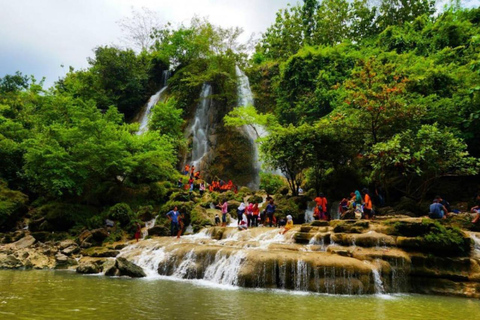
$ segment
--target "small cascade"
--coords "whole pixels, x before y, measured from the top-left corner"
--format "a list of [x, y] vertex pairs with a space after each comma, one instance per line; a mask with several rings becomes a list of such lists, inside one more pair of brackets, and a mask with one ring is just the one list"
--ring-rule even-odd
[[218, 251], [215, 257], [215, 261], [210, 265], [206, 268], [204, 279], [217, 283], [225, 285], [229, 285], [238, 286], [238, 276], [242, 263], [245, 259], [245, 253], [242, 251], [229, 255], [226, 254], [221, 251]]
[[480, 256], [480, 240], [479, 236], [475, 233], [471, 232], [472, 233], [469, 233], [471, 238], [473, 239], [474, 243], [474, 248], [475, 254]]
[[145, 239], [148, 235], [148, 230], [154, 227], [155, 225], [156, 220], [158, 216], [157, 214], [152, 220], [148, 221], [145, 222], [145, 227], [146, 228], [142, 229], [142, 239]]
[[194, 250], [190, 250], [185, 256], [180, 264], [173, 273], [173, 276], [177, 278], [184, 279], [195, 279], [197, 276], [196, 267], [195, 262], [196, 264], [196, 256]]
[[[118, 257], [124, 256], [131, 257], [130, 260], [134, 263], [142, 268], [147, 276], [147, 278], [154, 278], [159, 276], [158, 269], [159, 264], [164, 261], [168, 257], [165, 251], [165, 248], [161, 247], [154, 246], [150, 247], [140, 247], [139, 244], [133, 244], [123, 249]], [[144, 242], [150, 241], [149, 239]]]
[[212, 90], [211, 86], [207, 84], [204, 84], [201, 93], [200, 98], [200, 102], [196, 110], [193, 124], [190, 131], [193, 137], [193, 142], [192, 153], [191, 157], [192, 163], [196, 168], [199, 168], [202, 160], [208, 152], [209, 145], [208, 144], [208, 136], [209, 126], [208, 115], [212, 100], [211, 98]]
[[294, 276], [295, 290], [298, 291], [307, 291], [308, 289], [310, 276], [309, 273], [309, 269], [308, 265], [305, 261], [301, 260], [298, 260], [296, 264], [296, 268], [294, 268]]
[[140, 123], [140, 127], [136, 135], [144, 134], [143, 133], [148, 130], [148, 123], [150, 114], [152, 109], [163, 97], [163, 95], [167, 88], [167, 82], [170, 75], [170, 71], [166, 70], [167, 71], [163, 71], [162, 78], [162, 85], [161, 89], [152, 96], [150, 98], [145, 107], [142, 111], [139, 116], [138, 121]]
[[306, 210], [305, 213], [304, 220], [305, 218], [305, 223], [309, 223], [313, 221], [314, 219], [313, 215], [314, 215], [315, 202], [309, 202]]
[[382, 280], [380, 275], [379, 268], [370, 262], [368, 261], [364, 261], [364, 262], [372, 267], [372, 275], [374, 283], [375, 294], [385, 294], [385, 291]]

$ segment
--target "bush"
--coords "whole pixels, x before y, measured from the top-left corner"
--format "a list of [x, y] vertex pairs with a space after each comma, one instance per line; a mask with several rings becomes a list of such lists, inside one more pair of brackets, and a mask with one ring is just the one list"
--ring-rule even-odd
[[80, 228], [83, 226], [88, 226], [90, 220], [98, 214], [98, 208], [76, 204], [52, 202], [53, 203], [48, 203], [36, 209], [33, 215], [33, 219], [39, 219], [44, 218], [46, 221], [38, 226], [38, 231], [67, 231], [76, 225]]
[[122, 226], [127, 226], [134, 217], [134, 214], [129, 205], [125, 203], [117, 203], [108, 210], [108, 216], [110, 219], [119, 221]]
[[28, 196], [18, 191], [15, 191], [8, 189], [6, 184], [0, 180], [0, 227], [8, 229], [14, 225], [14, 223], [19, 217], [22, 213], [26, 212], [26, 205], [28, 201]]
[[283, 178], [278, 175], [273, 174], [271, 173], [261, 172], [260, 175], [260, 189], [265, 191], [268, 194], [273, 194], [282, 187], [286, 186], [285, 185], [285, 182]]
[[463, 232], [459, 229], [454, 227], [446, 227], [442, 225], [437, 221], [429, 221], [425, 219], [422, 223], [422, 225], [428, 226], [429, 232], [425, 234], [423, 238], [427, 247], [433, 252], [439, 255], [444, 256], [452, 255], [456, 256], [458, 255], [463, 256], [469, 254], [471, 249], [471, 242], [470, 238], [464, 236]]

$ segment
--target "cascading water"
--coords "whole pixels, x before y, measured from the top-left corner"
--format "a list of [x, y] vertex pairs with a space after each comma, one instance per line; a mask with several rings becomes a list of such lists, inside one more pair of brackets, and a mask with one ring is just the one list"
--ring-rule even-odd
[[152, 220], [148, 221], [145, 222], [145, 227], [142, 231], [142, 239], [145, 239], [148, 235], [148, 230], [154, 227], [155, 225], [156, 220], [158, 216], [157, 214]]
[[212, 100], [211, 101], [211, 97], [212, 89], [210, 85], [204, 83], [201, 93], [200, 98], [200, 102], [196, 110], [193, 124], [190, 131], [193, 137], [193, 142], [192, 153], [191, 157], [192, 163], [196, 168], [199, 168], [202, 160], [208, 152], [208, 136], [209, 126], [208, 115]]
[[167, 88], [167, 82], [170, 75], [170, 71], [166, 70], [167, 71], [163, 71], [162, 78], [162, 85], [161, 89], [152, 96], [150, 98], [146, 106], [142, 111], [139, 116], [138, 121], [140, 123], [140, 127], [137, 133], [139, 135], [143, 133], [148, 130], [148, 123], [150, 114], [152, 109], [163, 97], [163, 95]]
[[313, 221], [314, 219], [313, 215], [314, 215], [315, 202], [311, 202], [309, 203], [308, 203], [304, 218], [305, 219], [305, 223], [309, 223]]
[[[253, 158], [254, 162], [253, 164], [255, 175], [254, 179], [249, 187], [256, 189], [258, 188], [260, 181], [259, 177], [259, 173], [261, 170], [261, 163], [259, 160], [258, 151], [258, 147], [256, 141], [257, 139], [266, 135], [265, 131], [262, 127], [254, 125], [250, 125], [242, 127], [248, 137], [254, 149], [254, 153]], [[238, 87], [237, 85], [238, 105], [239, 107], [254, 106], [254, 101], [252, 91], [251, 91], [248, 77], [245, 74], [237, 65], [236, 68], [236, 72]]]

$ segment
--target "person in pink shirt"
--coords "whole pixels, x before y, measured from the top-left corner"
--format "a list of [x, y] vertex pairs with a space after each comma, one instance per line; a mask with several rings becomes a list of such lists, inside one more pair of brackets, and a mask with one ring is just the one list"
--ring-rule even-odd
[[226, 221], [226, 216], [228, 212], [228, 204], [226, 200], [223, 200], [223, 204], [221, 205], [217, 205], [217, 207], [221, 208], [222, 212], [222, 226], [225, 227], [226, 225], [227, 219]]

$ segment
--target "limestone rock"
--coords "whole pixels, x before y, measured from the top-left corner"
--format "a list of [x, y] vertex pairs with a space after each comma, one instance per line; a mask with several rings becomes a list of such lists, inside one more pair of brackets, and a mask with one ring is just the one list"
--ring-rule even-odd
[[71, 239], [67, 239], [67, 240], [62, 241], [59, 243], [59, 247], [61, 251], [62, 250], [66, 248], [70, 247], [74, 245], [77, 245], [75, 241]]
[[114, 259], [107, 259], [103, 264], [102, 268], [105, 275], [108, 276], [118, 276], [118, 270], [116, 266], [116, 260]]
[[73, 243], [75, 244], [73, 244], [62, 250], [62, 253], [69, 256], [70, 255], [78, 253], [80, 250], [80, 249], [77, 244]]
[[23, 266], [22, 262], [13, 255], [11, 254], [0, 253], [0, 269], [10, 269], [19, 268]]
[[108, 236], [109, 235], [107, 230], [103, 228], [98, 228], [100, 229], [95, 229], [91, 231], [92, 235], [92, 237], [96, 243], [102, 243]]
[[14, 249], [16, 250], [29, 247], [35, 243], [36, 241], [36, 239], [30, 235], [28, 235], [23, 238], [9, 245], [10, 246]]
[[142, 268], [122, 257], [118, 257], [117, 260], [116, 265], [120, 275], [124, 276], [123, 275], [131, 277], [145, 277], [146, 275], [143, 270]]
[[89, 262], [85, 263], [83, 263], [79, 265], [76, 269], [77, 274], [78, 273], [85, 274], [95, 274], [100, 272], [100, 271], [99, 267], [96, 264]]

